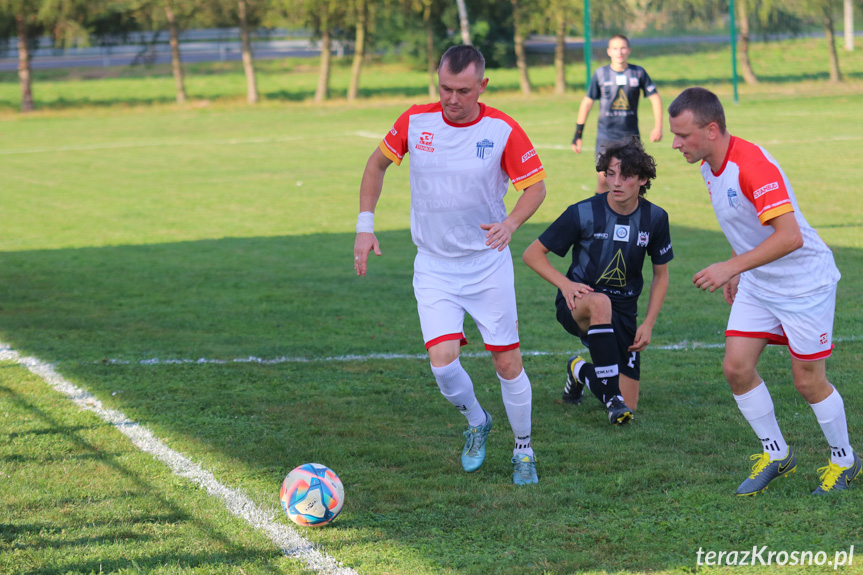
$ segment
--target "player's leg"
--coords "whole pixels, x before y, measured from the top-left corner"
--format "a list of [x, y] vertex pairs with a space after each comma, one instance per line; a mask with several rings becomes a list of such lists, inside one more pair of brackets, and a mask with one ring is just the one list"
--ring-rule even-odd
[[784, 336], [779, 321], [772, 312], [746, 290], [739, 290], [731, 311], [726, 332], [726, 346], [723, 371], [731, 389], [738, 408], [761, 443], [761, 452], [750, 457], [754, 462], [750, 475], [739, 486], [735, 494], [742, 496], [755, 495], [764, 491], [772, 480], [780, 476], [786, 476], [796, 471], [796, 457], [785, 441], [777, 420], [771, 395], [757, 371], [757, 363], [768, 342], [784, 343]]
[[835, 305], [836, 287], [832, 286], [820, 293], [782, 303], [783, 325], [787, 333], [795, 387], [811, 406], [830, 448], [830, 460], [827, 466], [819, 469], [821, 482], [812, 493], [821, 494], [847, 489], [860, 474], [861, 460], [850, 444], [844, 402], [839, 392], [829, 382], [826, 375], [826, 359], [832, 352], [832, 330]]
[[464, 470], [470, 472], [478, 470], [485, 458], [485, 442], [492, 425], [491, 417], [481, 406], [475, 394], [472, 380], [461, 364], [459, 358], [460, 345], [466, 343], [463, 333], [464, 308], [455, 296], [450, 294], [455, 291], [448, 284], [448, 278], [452, 278], [452, 270], [437, 268], [444, 263], [419, 256], [415, 262], [414, 287], [421, 327], [430, 359], [431, 369], [442, 395], [466, 417], [468, 424], [461, 460]]
[[619, 386], [624, 403], [632, 409], [633, 413], [637, 410], [639, 395], [639, 388], [640, 384], [639, 380], [633, 379], [621, 373], [619, 377]]
[[513, 460], [514, 467], [513, 480], [515, 484], [528, 484], [538, 482], [531, 439], [532, 390], [530, 381], [524, 369], [519, 346], [518, 321], [514, 285], [514, 275], [511, 257], [507, 250], [488, 257], [489, 267], [485, 270], [477, 270], [477, 278], [482, 280], [475, 283], [478, 287], [474, 292], [465, 294], [466, 311], [473, 317], [482, 336], [487, 350], [491, 351], [494, 367], [500, 382], [503, 403], [514, 435]]
[[571, 311], [573, 320], [585, 334], [585, 340], [590, 352], [593, 363], [584, 363], [574, 375], [576, 380], [586, 385], [597, 398], [605, 405], [609, 415], [609, 421], [615, 425], [624, 424], [632, 418], [632, 411], [625, 403], [620, 393], [619, 380], [619, 372], [620, 352], [617, 334], [612, 323], [612, 311], [610, 299], [604, 294], [595, 292], [586, 295], [579, 301], [577, 307]]
[[[861, 461], [859, 456], [850, 444], [844, 402], [840, 394], [826, 379], [825, 360], [814, 362], [802, 362], [792, 358], [792, 363], [796, 387], [810, 404], [830, 448], [830, 460], [827, 466], [818, 469], [821, 481], [812, 494], [823, 494], [848, 488], [861, 476]], [[805, 391], [800, 387], [808, 387]]]

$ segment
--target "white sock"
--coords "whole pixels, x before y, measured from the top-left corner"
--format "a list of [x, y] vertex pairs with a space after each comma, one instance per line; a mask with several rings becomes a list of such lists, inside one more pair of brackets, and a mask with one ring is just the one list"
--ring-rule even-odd
[[471, 378], [461, 365], [457, 357], [451, 364], [441, 367], [430, 366], [442, 395], [467, 418], [469, 426], [476, 427], [483, 425], [486, 420], [486, 416], [475, 395]]
[[785, 458], [788, 453], [788, 447], [779, 428], [775, 415], [773, 402], [765, 383], [762, 381], [757, 387], [742, 395], [733, 395], [740, 410], [761, 442], [764, 452], [768, 453], [771, 461]]
[[506, 380], [498, 374], [501, 384], [502, 397], [505, 408], [515, 439], [513, 454], [523, 453], [533, 457], [534, 453], [531, 444], [531, 417], [532, 395], [531, 385], [526, 373], [523, 369], [520, 374], [513, 380]]
[[830, 447], [831, 453], [831, 462], [843, 467], [850, 467], [854, 462], [853, 451], [850, 445], [847, 428], [847, 422], [843, 399], [834, 387], [832, 394], [822, 401], [818, 403], [810, 405], [814, 412]]

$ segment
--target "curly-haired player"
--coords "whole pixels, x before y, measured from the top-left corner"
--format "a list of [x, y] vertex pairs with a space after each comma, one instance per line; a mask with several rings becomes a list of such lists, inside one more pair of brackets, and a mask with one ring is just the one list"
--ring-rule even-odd
[[[558, 288], [556, 303], [558, 320], [567, 332], [579, 338], [589, 348], [592, 364], [577, 356], [571, 357], [566, 365], [567, 379], [562, 399], [569, 403], [581, 403], [584, 385], [605, 405], [612, 424], [619, 425], [631, 420], [638, 401], [640, 373], [640, 353], [650, 344], [653, 328], [667, 293], [669, 278], [667, 264], [673, 257], [667, 212], [643, 198], [656, 174], [655, 162], [636, 139], [629, 142], [609, 144], [599, 158], [596, 169], [606, 173], [608, 191], [572, 205], [524, 252], [523, 261], [544, 279]], [[642, 270], [646, 254], [650, 256], [654, 268], [647, 311], [643, 323], [637, 324], [637, 302], [643, 286]], [[548, 259], [548, 251], [563, 258], [572, 247], [572, 262], [566, 275], [559, 272]]]

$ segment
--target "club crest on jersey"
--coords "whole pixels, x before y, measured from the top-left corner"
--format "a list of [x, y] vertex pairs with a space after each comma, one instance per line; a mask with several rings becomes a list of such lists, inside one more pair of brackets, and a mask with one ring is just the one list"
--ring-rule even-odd
[[481, 141], [477, 142], [477, 158], [482, 159], [486, 159], [487, 157], [491, 157], [491, 153], [494, 147], [494, 143], [486, 138]]
[[737, 209], [739, 208], [741, 204], [738, 195], [737, 191], [733, 188], [729, 188], [727, 192], [728, 200], [730, 207]]
[[639, 232], [639, 234], [637, 242], [637, 246], [642, 247], [647, 247], [649, 240], [649, 232]]
[[624, 225], [616, 224], [614, 230], [614, 241], [628, 242], [630, 234], [630, 228], [628, 225]]
[[434, 134], [430, 132], [422, 132], [420, 136], [420, 141], [414, 148], [424, 151], [430, 152], [434, 152], [434, 148], [432, 145]]

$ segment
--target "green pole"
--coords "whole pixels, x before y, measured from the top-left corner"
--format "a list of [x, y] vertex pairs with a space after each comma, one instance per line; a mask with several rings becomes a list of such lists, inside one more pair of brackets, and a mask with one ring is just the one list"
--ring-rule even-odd
[[[733, 89], [735, 103], [739, 103], [738, 94], [738, 80], [736, 58], [736, 32], [735, 9], [735, 0], [729, 0], [730, 31], [731, 54]], [[738, 0], [742, 2], [747, 0]]]
[[586, 67], [586, 80], [585, 91], [589, 89], [592, 74], [591, 71], [591, 42], [590, 19], [590, 0], [584, 0], [584, 4], [583, 8], [584, 14], [584, 59]]

